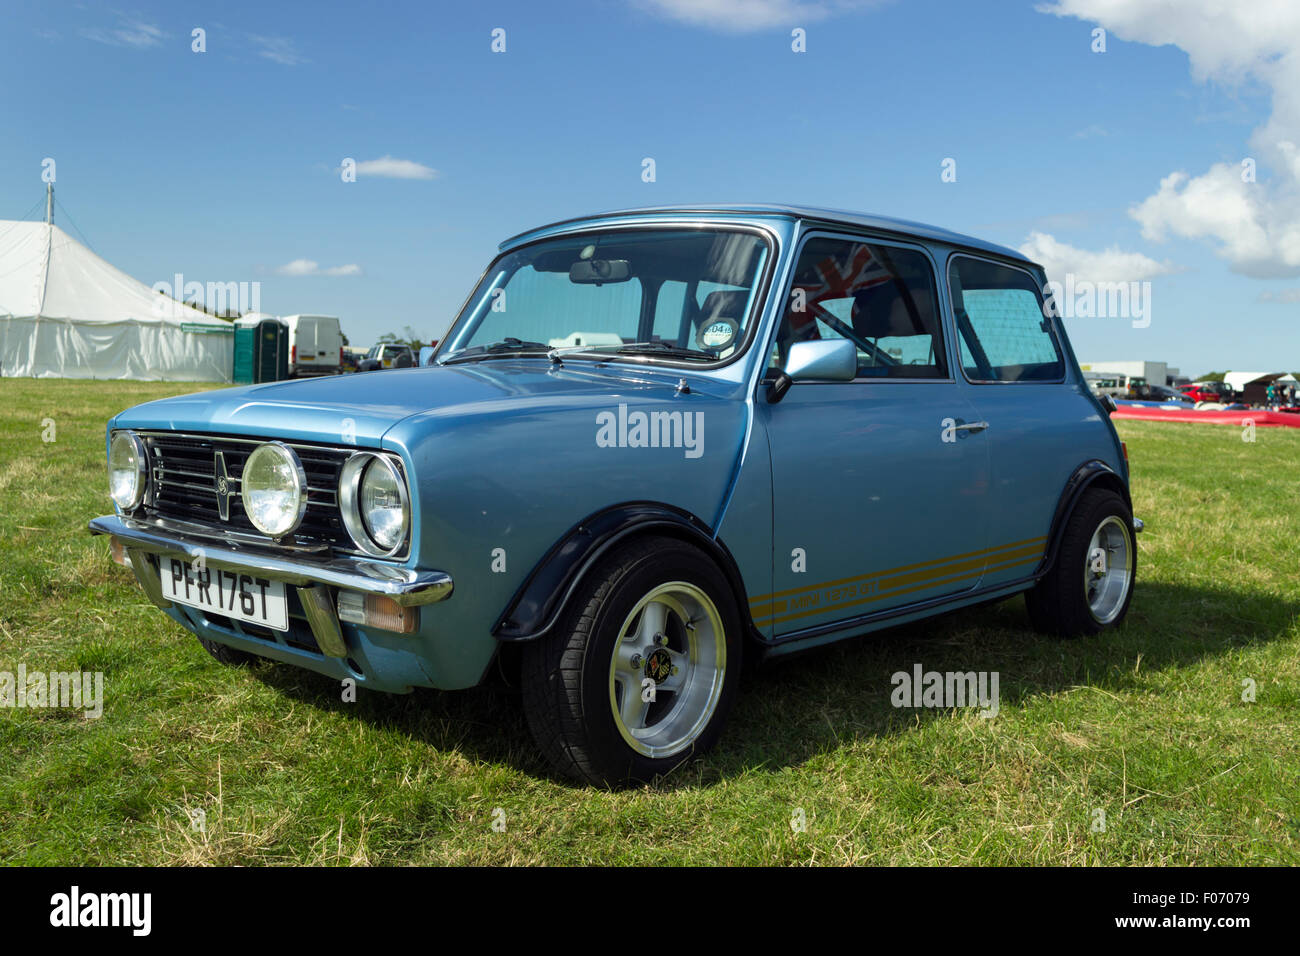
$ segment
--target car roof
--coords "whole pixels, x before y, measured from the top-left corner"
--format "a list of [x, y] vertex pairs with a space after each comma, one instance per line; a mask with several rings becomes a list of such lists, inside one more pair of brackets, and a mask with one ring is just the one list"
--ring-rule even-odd
[[721, 214], [762, 218], [794, 218], [833, 225], [845, 225], [907, 237], [915, 237], [939, 242], [961, 248], [992, 254], [1022, 263], [1038, 265], [1017, 250], [932, 225], [886, 216], [797, 204], [697, 204], [630, 208], [564, 219], [531, 229], [511, 237], [500, 244], [502, 250], [551, 230], [588, 221], [658, 215], [688, 215]]

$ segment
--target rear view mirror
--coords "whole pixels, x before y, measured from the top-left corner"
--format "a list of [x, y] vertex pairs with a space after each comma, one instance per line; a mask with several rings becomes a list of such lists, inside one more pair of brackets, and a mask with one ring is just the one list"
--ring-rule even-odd
[[625, 259], [591, 259], [574, 262], [569, 269], [570, 282], [581, 284], [593, 284], [616, 283], [628, 281], [631, 276], [629, 262]]

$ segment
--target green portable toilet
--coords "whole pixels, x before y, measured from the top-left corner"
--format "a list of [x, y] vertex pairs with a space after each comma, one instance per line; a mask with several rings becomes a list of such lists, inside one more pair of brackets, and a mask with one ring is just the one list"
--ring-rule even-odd
[[251, 384], [254, 380], [254, 357], [256, 338], [256, 325], [241, 326], [238, 322], [234, 330], [233, 345], [232, 381], [236, 384]]
[[233, 366], [233, 381], [237, 384], [249, 384], [282, 380], [288, 377], [288, 326], [276, 317], [255, 313], [240, 318], [235, 324]]

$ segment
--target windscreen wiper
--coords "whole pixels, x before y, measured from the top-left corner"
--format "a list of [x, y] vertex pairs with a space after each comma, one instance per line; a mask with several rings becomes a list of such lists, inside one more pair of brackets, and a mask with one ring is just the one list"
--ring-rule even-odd
[[513, 337], [507, 337], [501, 341], [485, 345], [471, 347], [461, 350], [442, 360], [441, 364], [452, 364], [462, 361], [488, 358], [505, 354], [525, 354], [537, 352], [550, 352], [551, 346], [543, 343], [523, 340]]
[[616, 353], [656, 353], [678, 358], [711, 361], [717, 357], [713, 354], [702, 350], [679, 347], [663, 341], [648, 341], [626, 344], [615, 348]]
[[695, 360], [713, 360], [717, 356], [701, 350], [683, 348], [661, 341], [649, 341], [621, 344], [598, 344], [583, 346], [558, 347], [550, 350], [549, 357], [555, 364], [560, 364], [563, 358], [570, 355], [614, 353], [619, 354], [660, 354], [671, 357]]

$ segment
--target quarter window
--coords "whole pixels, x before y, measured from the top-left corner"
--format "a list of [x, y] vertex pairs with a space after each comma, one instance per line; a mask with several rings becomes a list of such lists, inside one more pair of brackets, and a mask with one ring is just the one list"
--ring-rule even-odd
[[949, 280], [964, 373], [971, 381], [990, 382], [1055, 381], [1064, 376], [1064, 362], [1045, 310], [1041, 292], [1030, 275], [1023, 270], [965, 256], [953, 258], [949, 268]]

